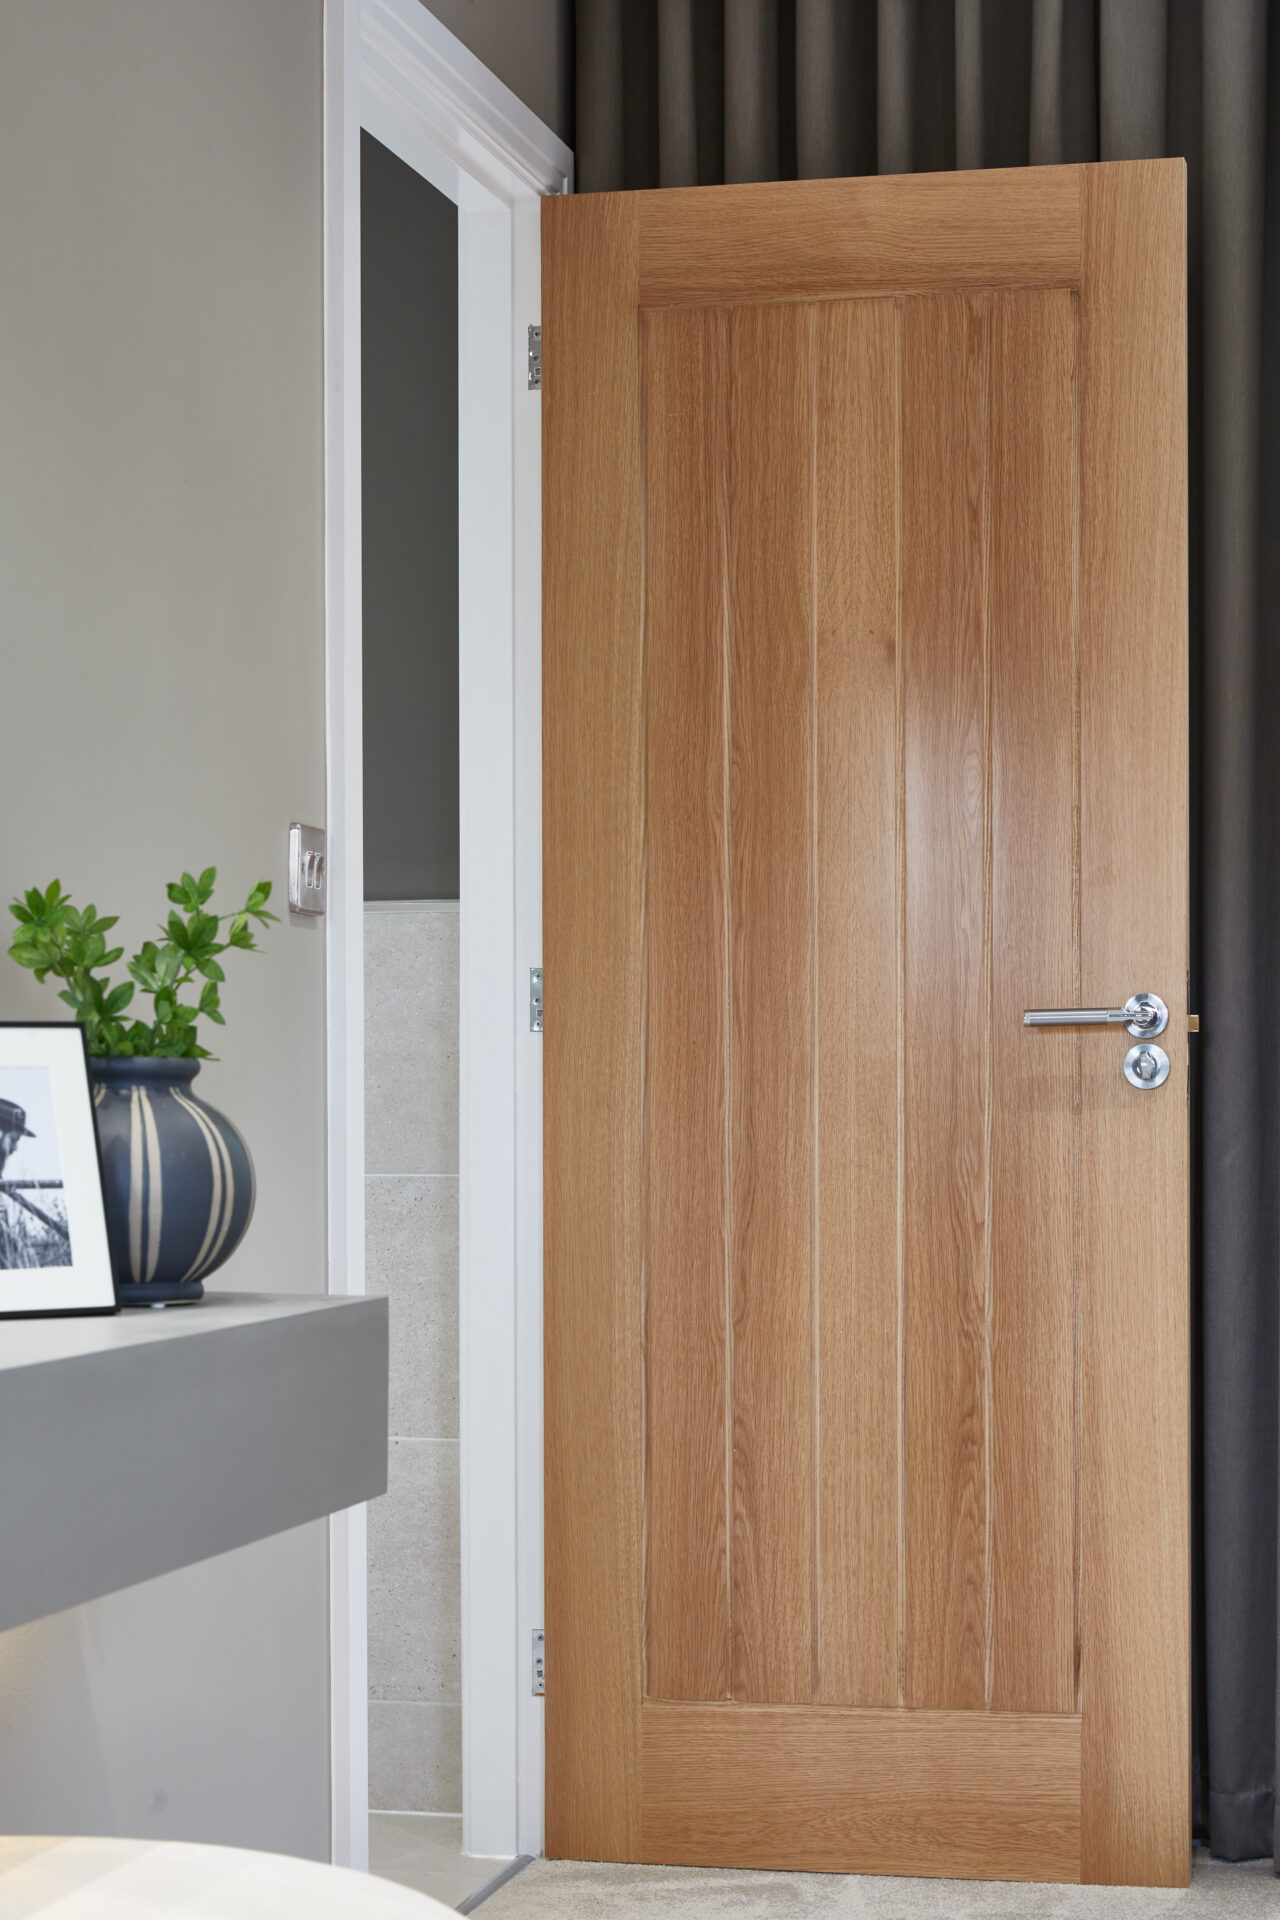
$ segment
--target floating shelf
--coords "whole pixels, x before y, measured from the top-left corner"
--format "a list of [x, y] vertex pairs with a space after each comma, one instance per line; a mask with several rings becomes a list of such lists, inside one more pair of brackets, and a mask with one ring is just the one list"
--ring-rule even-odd
[[387, 1301], [379, 1297], [211, 1293], [197, 1305], [126, 1311], [114, 1317], [0, 1321], [0, 1631], [282, 1531], [377, 1496], [387, 1485]]

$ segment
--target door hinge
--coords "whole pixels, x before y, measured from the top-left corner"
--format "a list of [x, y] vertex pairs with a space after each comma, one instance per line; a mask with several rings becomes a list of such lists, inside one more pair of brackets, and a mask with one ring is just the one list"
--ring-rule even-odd
[[532, 1633], [532, 1694], [538, 1697], [545, 1696], [545, 1630], [535, 1628]]
[[532, 325], [528, 326], [528, 390], [540, 390], [542, 382], [542, 325]]
[[529, 1020], [531, 1032], [539, 1033], [543, 1032], [543, 972], [541, 968], [530, 968], [529, 977]]

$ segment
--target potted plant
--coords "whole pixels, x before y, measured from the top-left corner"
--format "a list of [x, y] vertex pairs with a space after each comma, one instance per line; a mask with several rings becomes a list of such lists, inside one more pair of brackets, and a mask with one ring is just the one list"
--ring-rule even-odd
[[[10, 904], [17, 925], [9, 955], [42, 982], [51, 975], [64, 983], [59, 994], [85, 1029], [103, 1168], [108, 1232], [117, 1296], [121, 1304], [159, 1304], [202, 1297], [204, 1277], [228, 1260], [249, 1227], [256, 1192], [248, 1146], [232, 1123], [191, 1089], [202, 1061], [212, 1057], [197, 1040], [200, 1019], [223, 1025], [219, 990], [225, 976], [219, 958], [230, 949], [257, 951], [253, 928], [278, 918], [267, 909], [271, 883], [260, 879], [237, 912], [221, 916], [208, 909], [218, 874], [212, 867], [168, 885], [170, 911], [157, 940], [147, 940], [126, 964], [129, 978], [114, 985], [107, 971], [123, 958], [123, 947], [108, 948], [107, 937], [119, 917], [76, 908], [56, 880]], [[136, 993], [151, 1001], [150, 1020], [137, 1018]]]

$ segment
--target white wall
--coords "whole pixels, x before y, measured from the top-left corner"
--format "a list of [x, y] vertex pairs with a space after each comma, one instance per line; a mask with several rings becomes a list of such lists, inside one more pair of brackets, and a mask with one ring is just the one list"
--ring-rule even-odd
[[428, 10], [455, 35], [560, 138], [572, 147], [572, 0], [427, 0]]
[[[183, 868], [216, 863], [231, 893], [265, 873], [283, 896], [288, 820], [323, 820], [321, 0], [3, 0], [0, 13], [0, 717], [7, 808], [0, 843], [0, 897], [52, 877], [123, 916], [121, 933], [140, 940], [163, 909], [163, 883]], [[322, 1856], [328, 1852], [327, 1613], [324, 1527], [318, 1524], [0, 1638], [0, 1830], [110, 1831], [239, 1842]], [[324, 1290], [323, 936], [313, 924], [273, 928], [263, 957], [230, 956], [219, 1061], [197, 1083], [243, 1127], [257, 1161], [260, 1202], [245, 1248], [214, 1284], [280, 1291]], [[0, 1018], [57, 1017], [58, 1003], [0, 956]]]

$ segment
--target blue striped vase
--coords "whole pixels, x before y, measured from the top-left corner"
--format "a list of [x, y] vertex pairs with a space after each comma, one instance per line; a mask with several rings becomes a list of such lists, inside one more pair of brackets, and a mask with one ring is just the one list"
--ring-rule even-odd
[[200, 1299], [203, 1279], [230, 1258], [247, 1230], [255, 1203], [255, 1176], [245, 1140], [224, 1115], [194, 1095], [191, 1085], [201, 1066], [196, 1059], [94, 1058], [90, 1062], [94, 1107], [102, 1159], [108, 1233], [117, 1299], [121, 1305], [147, 1305]]

